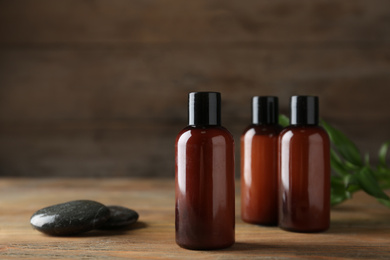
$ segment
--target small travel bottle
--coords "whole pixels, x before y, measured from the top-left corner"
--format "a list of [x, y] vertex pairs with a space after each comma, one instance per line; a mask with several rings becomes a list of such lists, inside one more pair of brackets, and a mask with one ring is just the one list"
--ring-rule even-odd
[[278, 97], [264, 96], [262, 97], [256, 96], [252, 98], [252, 124], [247, 127], [241, 137], [241, 217], [243, 221], [254, 224], [267, 225], [276, 225], [278, 221], [277, 192], [278, 183], [277, 178], [278, 174], [277, 169], [277, 162], [278, 158], [277, 147], [278, 135], [282, 128], [278, 123]]
[[328, 230], [330, 222], [330, 143], [329, 138], [326, 132], [322, 127], [318, 126], [318, 97], [310, 96], [293, 96], [291, 99], [291, 125], [283, 130], [279, 136], [279, 225], [282, 229], [299, 232], [318, 232]]
[[176, 189], [175, 222], [176, 242], [179, 246], [189, 249], [217, 249], [229, 247], [235, 242], [235, 197], [234, 174], [234, 141], [232, 135], [221, 124], [221, 100], [220, 93], [214, 92], [194, 92], [189, 94], [189, 124], [177, 135], [175, 148], [176, 174], [175, 179]]

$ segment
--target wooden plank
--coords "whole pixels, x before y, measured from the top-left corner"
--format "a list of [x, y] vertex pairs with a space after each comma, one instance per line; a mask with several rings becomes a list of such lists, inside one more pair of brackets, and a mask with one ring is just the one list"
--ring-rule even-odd
[[[276, 95], [280, 97], [281, 112], [288, 114], [288, 100], [290, 95], [299, 94], [319, 95], [321, 102], [321, 115], [350, 136], [364, 152], [369, 152], [374, 162], [380, 144], [389, 139], [390, 105], [386, 98], [390, 95], [389, 49], [329, 49], [265, 50], [254, 48], [245, 49], [235, 48], [151, 48], [147, 47], [115, 50], [14, 50], [0, 51], [0, 175], [31, 176], [173, 176], [173, 146], [175, 135], [187, 123], [187, 93], [191, 91], [211, 90], [223, 92], [223, 124], [231, 130], [237, 141], [242, 130], [250, 121], [250, 98], [254, 95]], [[240, 155], [236, 146], [236, 159]]]
[[[389, 209], [381, 205], [363, 193], [357, 193], [354, 198], [332, 209], [331, 216], [331, 227], [326, 233], [310, 234], [296, 233], [284, 231], [276, 227], [265, 227], [243, 223], [240, 218], [239, 181], [236, 185], [236, 244], [228, 249], [213, 251], [194, 251], [182, 249], [174, 243], [174, 179], [8, 179], [1, 178], [0, 183], [0, 192], [2, 213], [0, 217], [0, 258], [5, 259], [25, 258], [34, 259], [63, 259], [70, 258], [103, 259], [122, 258], [145, 259], [164, 259], [168, 258], [185, 259], [191, 258], [214, 259], [237, 259], [260, 258], [287, 259], [346, 259], [373, 259], [390, 257]], [[105, 204], [114, 204], [133, 208], [140, 213], [139, 223], [132, 229], [121, 232], [96, 231], [73, 237], [52, 237], [44, 235], [32, 229], [29, 223], [30, 216], [37, 210], [43, 207], [75, 199], [90, 199], [99, 201]]]
[[93, 127], [83, 128], [79, 126], [74, 127], [52, 128], [48, 125], [35, 128], [25, 126], [21, 128], [8, 128], [8, 133], [0, 133], [0, 176], [46, 176], [87, 177], [85, 176], [101, 177], [108, 176], [112, 177], [129, 176], [154, 177], [158, 176], [165, 177], [174, 177], [174, 143], [176, 134], [180, 129], [158, 125], [152, 126], [137, 126], [130, 124], [125, 127], [107, 129], [107, 127]]
[[353, 48], [320, 50], [316, 49], [278, 50], [223, 48], [194, 49], [190, 48], [150, 48], [146, 47], [115, 50], [24, 50], [0, 51], [0, 121], [95, 120], [130, 120], [168, 122], [182, 122], [186, 120], [187, 95], [190, 91], [210, 90], [223, 92], [223, 119], [226, 123], [233, 122], [247, 122], [250, 117], [249, 102], [252, 95], [276, 95], [280, 97], [281, 112], [288, 113], [289, 96], [299, 94], [319, 95], [321, 102], [321, 115], [326, 119], [351, 122], [358, 120], [377, 123], [390, 120], [388, 96], [390, 95], [390, 48], [378, 48], [365, 50]]
[[287, 0], [247, 1], [243, 4], [238, 1], [181, 1], [177, 0], [159, 1], [155, 0], [141, 1], [114, 0], [109, 2], [102, 0], [69, 1], [31, 0], [11, 1], [1, 0], [0, 5], [0, 44], [8, 45], [48, 44], [54, 46], [61, 46], [68, 44], [81, 45], [92, 42], [104, 45], [118, 45], [132, 43], [166, 43], [179, 42], [185, 44], [202, 43], [206, 44], [249, 43], [258, 43], [270, 46], [277, 44], [291, 48], [308, 45], [317, 45], [325, 47], [334, 44], [339, 45], [351, 43], [363, 45], [370, 44], [378, 45], [389, 44], [390, 37], [389, 0], [346, 0], [342, 1], [332, 0], [309, 0], [291, 1]]
[[[186, 125], [185, 121], [175, 124], [143, 124], [131, 122], [104, 122], [75, 122], [27, 124], [23, 123], [15, 125], [0, 124], [0, 176], [63, 177], [174, 177], [174, 144], [177, 133]], [[342, 122], [336, 125], [356, 143], [363, 153], [370, 152], [370, 159], [374, 164], [377, 160], [377, 153], [381, 144], [387, 140], [390, 127], [390, 122], [374, 125], [368, 125], [363, 122], [349, 123]], [[230, 124], [225, 126], [230, 130], [235, 139], [236, 177], [240, 177], [240, 154], [239, 137], [247, 124]]]
[[248, 1], [244, 4], [237, 1], [204, 1], [183, 2], [178, 0], [158, 1], [154, 0], [140, 1], [113, 0], [109, 3], [101, 0], [70, 1], [30, 0], [10, 1], [0, 0], [0, 175], [67, 176], [103, 176], [107, 174], [118, 176], [173, 176], [172, 147], [175, 133], [186, 123], [187, 92], [209, 90], [223, 92], [223, 124], [231, 129], [237, 141], [243, 127], [250, 121], [249, 102], [252, 95], [276, 95], [280, 97], [281, 112], [288, 114], [288, 99], [292, 94], [320, 95], [322, 116], [348, 134], [365, 151], [375, 154], [380, 144], [389, 138], [390, 104], [386, 99], [390, 94], [390, 62], [389, 41], [390, 37], [389, 0], [354, 0]]

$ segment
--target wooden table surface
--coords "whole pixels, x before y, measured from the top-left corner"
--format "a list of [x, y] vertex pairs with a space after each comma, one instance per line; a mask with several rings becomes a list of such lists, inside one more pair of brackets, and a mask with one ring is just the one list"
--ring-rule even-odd
[[[0, 186], [0, 259], [18, 258], [41, 259], [119, 259], [123, 258], [142, 259], [163, 259], [167, 258], [186, 259], [190, 258], [225, 259], [267, 258], [278, 259], [339, 259], [343, 258], [382, 259], [390, 259], [390, 210], [363, 193], [357, 193], [353, 199], [332, 209], [331, 220], [331, 227], [326, 233], [308, 234], [287, 232], [275, 227], [265, 227], [243, 223], [240, 218], [239, 185], [237, 180], [236, 199], [236, 244], [228, 249], [212, 251], [193, 251], [182, 249], [175, 244], [174, 235], [174, 181], [170, 179], [23, 179], [1, 178]], [[34, 230], [29, 223], [30, 216], [37, 210], [43, 207], [76, 199], [91, 199], [107, 204], [121, 205], [137, 210], [140, 215], [139, 222], [131, 229], [123, 231], [92, 231], [75, 237], [51, 237]]]

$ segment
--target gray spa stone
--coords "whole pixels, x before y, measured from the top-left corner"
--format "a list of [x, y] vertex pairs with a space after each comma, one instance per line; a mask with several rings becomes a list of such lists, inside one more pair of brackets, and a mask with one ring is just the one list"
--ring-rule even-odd
[[76, 200], [47, 207], [39, 210], [33, 214], [30, 220], [31, 225], [36, 229], [46, 234], [58, 236], [74, 235], [94, 229], [98, 228], [108, 220], [110, 216], [110, 210], [102, 204], [94, 201], [86, 200]]
[[119, 206], [106, 206], [109, 208], [110, 212], [110, 218], [98, 229], [117, 229], [126, 227], [134, 223], [138, 220], [139, 216], [137, 212], [131, 209]]

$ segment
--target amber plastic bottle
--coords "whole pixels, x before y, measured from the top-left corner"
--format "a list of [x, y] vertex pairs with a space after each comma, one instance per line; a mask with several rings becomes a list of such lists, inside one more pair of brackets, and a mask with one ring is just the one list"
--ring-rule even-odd
[[220, 93], [214, 92], [195, 92], [189, 94], [189, 125], [178, 134], [175, 147], [176, 173], [176, 196], [175, 219], [176, 243], [183, 248], [200, 250], [205, 249], [218, 249], [231, 246], [235, 240], [235, 203], [234, 170], [234, 141], [230, 132], [221, 126], [220, 105]]
[[278, 221], [277, 192], [278, 183], [277, 178], [278, 174], [277, 169], [277, 161], [278, 157], [277, 148], [278, 135], [282, 128], [278, 123], [278, 98], [266, 96], [262, 97], [256, 96], [252, 98], [252, 124], [247, 127], [241, 137], [241, 218], [246, 222], [254, 224], [267, 225], [276, 225]]
[[279, 226], [286, 230], [300, 232], [318, 232], [328, 230], [330, 222], [330, 145], [329, 138], [325, 130], [318, 125], [318, 97], [308, 96], [293, 96], [291, 99], [291, 126], [287, 127], [280, 133], [279, 142]]

